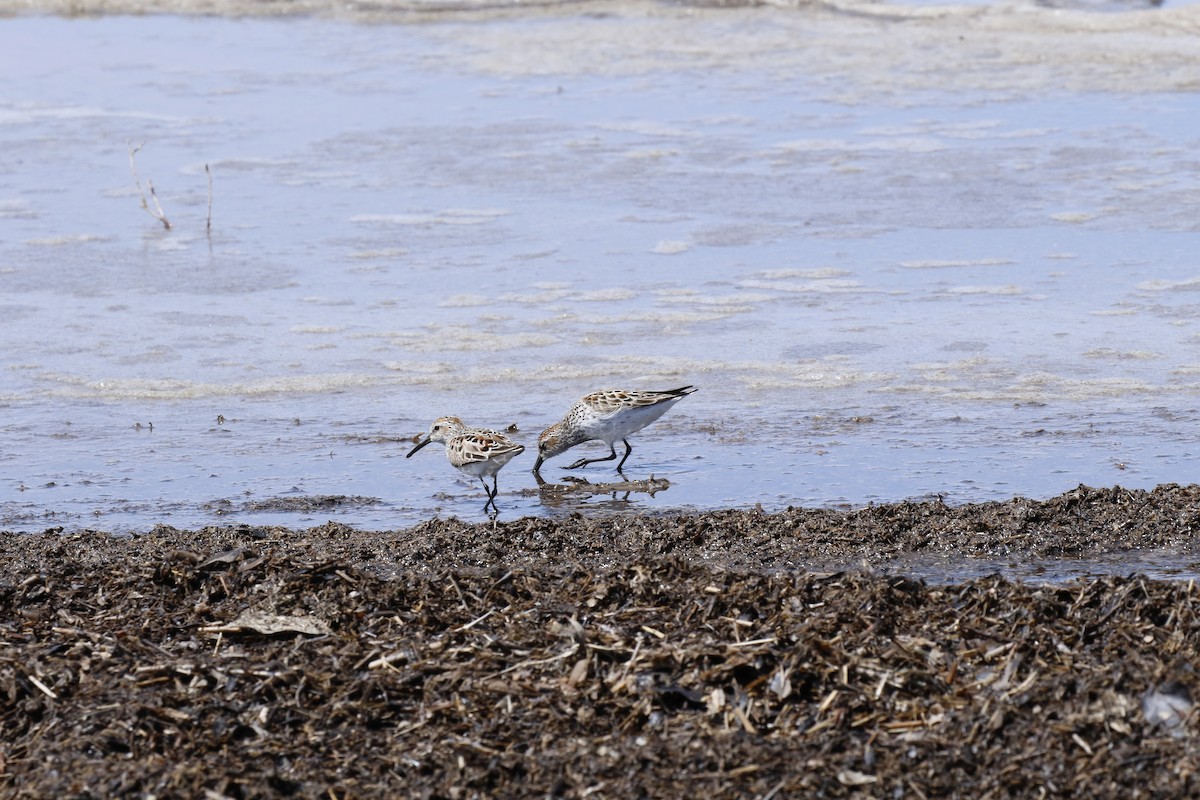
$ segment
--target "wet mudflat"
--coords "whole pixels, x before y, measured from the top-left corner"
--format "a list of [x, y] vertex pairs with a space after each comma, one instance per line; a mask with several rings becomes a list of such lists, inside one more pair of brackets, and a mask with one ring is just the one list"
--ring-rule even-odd
[[[403, 529], [435, 516], [475, 517], [477, 489], [429, 454], [406, 462], [406, 440], [443, 413], [506, 429], [527, 447], [581, 395], [606, 387], [659, 389], [694, 382], [701, 389], [635, 441], [632, 474], [670, 479], [670, 490], [634, 496], [634, 511], [882, 502], [943, 491], [951, 504], [1056, 494], [1079, 483], [1144, 487], [1195, 475], [1200, 326], [1195, 249], [1200, 194], [1194, 102], [1200, 4], [1166, 0], [1161, 9], [1095, 14], [1042, 2], [657, 2], [614, 0], [535, 3], [288, 0], [0, 0], [0, 90], [0, 150], [21, 160], [0, 165], [0, 527], [144, 532], [155, 521], [190, 529], [233, 521], [307, 529], [332, 517], [357, 528]], [[606, 513], [578, 493], [557, 505], [512, 495], [504, 517]], [[329, 511], [273, 498], [337, 494], [381, 499]], [[500, 479], [503, 493], [530, 490], [531, 450]], [[151, 180], [172, 229], [138, 207]]]
[[1080, 488], [1056, 498], [950, 507], [935, 501], [840, 510], [730, 511], [655, 517], [524, 519], [487, 525], [435, 520], [405, 531], [368, 532], [333, 523], [307, 531], [234, 525], [187, 532], [161, 526], [132, 538], [93, 533], [0, 534], [0, 794], [15, 797], [663, 797], [830, 797], [1186, 796], [1199, 790], [1196, 725], [1189, 715], [1200, 630], [1193, 582], [1106, 576], [1050, 585], [988, 577], [950, 583], [909, 578], [888, 568], [897, 559], [932, 550], [956, 558], [1066, 558], [1192, 547], [1200, 515], [1200, 487], [1167, 485], [1148, 491]]

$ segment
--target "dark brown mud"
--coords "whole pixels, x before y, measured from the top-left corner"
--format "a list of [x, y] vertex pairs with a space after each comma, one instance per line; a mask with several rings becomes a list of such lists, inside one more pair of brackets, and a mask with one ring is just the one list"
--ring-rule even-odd
[[1200, 788], [1197, 727], [1189, 712], [1200, 658], [1200, 609], [1192, 582], [1109, 576], [1050, 586], [991, 577], [944, 585], [884, 573], [891, 560], [931, 551], [957, 558], [1050, 559], [1193, 547], [1200, 510], [1200, 488], [1170, 485], [1147, 491], [1081, 488], [1056, 498], [952, 507], [936, 502], [883, 505], [856, 511], [797, 509], [774, 514], [732, 511], [668, 517], [529, 519], [485, 525], [435, 520], [409, 530], [375, 533], [332, 524], [304, 531], [236, 526], [183, 531], [161, 526], [129, 539], [94, 533], [0, 534], [0, 795], [10, 797], [468, 797], [673, 798], [699, 793], [714, 797], [1125, 797], [1195, 795]]

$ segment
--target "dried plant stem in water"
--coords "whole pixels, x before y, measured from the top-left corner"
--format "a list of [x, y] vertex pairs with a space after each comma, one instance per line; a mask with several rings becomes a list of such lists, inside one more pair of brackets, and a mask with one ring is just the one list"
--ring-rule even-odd
[[208, 188], [208, 198], [206, 228], [206, 233], [211, 235], [212, 219], [213, 180], [212, 173], [208, 164], [206, 162], [205, 171], [207, 176]]
[[154, 208], [151, 208], [147, 201], [145, 191], [143, 191], [136, 165], [135, 155], [143, 146], [140, 142], [137, 146], [129, 146], [129, 156], [131, 169], [139, 195], [141, 208], [161, 222], [165, 229], [170, 230], [172, 226], [168, 219], [166, 218], [153, 186], [148, 179], [146, 183]]

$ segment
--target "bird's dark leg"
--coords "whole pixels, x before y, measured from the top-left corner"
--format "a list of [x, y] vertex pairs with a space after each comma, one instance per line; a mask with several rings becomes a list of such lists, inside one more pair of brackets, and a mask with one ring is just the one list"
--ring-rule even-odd
[[[626, 439], [622, 439], [626, 449], [625, 453], [617, 467], [617, 473], [622, 474], [622, 469], [623, 465], [631, 453], [633, 449]], [[614, 455], [615, 453], [615, 446], [614, 448]]]
[[490, 506], [498, 512], [498, 509], [495, 504], [495, 491], [487, 486], [486, 479], [481, 476], [481, 482], [484, 487], [488, 499], [484, 507], [485, 513]]
[[606, 457], [591, 459], [581, 459], [570, 465], [565, 469], [576, 469], [581, 468], [591, 463], [615, 460], [617, 457], [614, 444], [610, 444], [610, 455]]

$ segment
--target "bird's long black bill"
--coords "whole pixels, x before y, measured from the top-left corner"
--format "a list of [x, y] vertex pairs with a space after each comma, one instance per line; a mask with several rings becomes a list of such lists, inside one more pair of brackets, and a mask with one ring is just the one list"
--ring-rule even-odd
[[532, 471], [536, 474], [540, 473], [540, 468], [544, 461], [543, 457], [539, 455], [536, 461]]
[[432, 439], [428, 438], [423, 441], [417, 444], [406, 456], [406, 458], [409, 458], [420, 450], [427, 445], [431, 443]]

